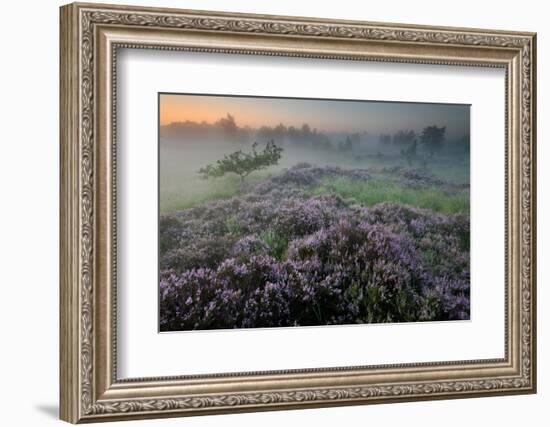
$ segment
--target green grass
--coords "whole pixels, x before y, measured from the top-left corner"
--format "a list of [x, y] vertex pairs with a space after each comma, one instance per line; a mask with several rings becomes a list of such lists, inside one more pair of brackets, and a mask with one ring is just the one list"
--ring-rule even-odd
[[217, 200], [230, 198], [237, 194], [239, 189], [239, 178], [234, 179], [212, 180], [207, 183], [203, 183], [197, 182], [197, 185], [192, 190], [188, 190], [185, 196], [176, 191], [170, 192], [165, 191], [161, 200], [160, 209], [161, 213], [165, 213], [172, 212], [192, 207], [211, 200]]
[[283, 259], [285, 253], [289, 243], [287, 239], [279, 235], [275, 232], [270, 229], [261, 234], [260, 238], [269, 248], [273, 256], [274, 256], [278, 259]]
[[469, 164], [462, 163], [452, 164], [440, 164], [436, 163], [429, 167], [429, 171], [439, 178], [456, 184], [470, 184], [470, 171]]
[[[160, 210], [161, 214], [171, 213], [176, 211], [193, 207], [209, 201], [228, 199], [237, 195], [241, 192], [242, 184], [240, 178], [235, 175], [228, 175], [221, 178], [205, 179], [194, 177], [188, 179], [186, 185], [181, 187], [165, 185], [161, 184], [161, 193]], [[247, 185], [253, 184], [261, 181], [270, 175], [266, 173], [257, 173], [250, 176], [245, 180]]]
[[316, 195], [327, 193], [335, 193], [346, 199], [350, 199], [364, 206], [370, 206], [384, 202], [392, 202], [406, 204], [443, 213], [470, 213], [469, 191], [461, 191], [454, 194], [447, 194], [437, 187], [433, 187], [417, 189], [406, 188], [388, 180], [359, 181], [340, 177], [325, 180], [323, 184], [312, 189], [311, 194]]
[[[180, 147], [161, 146], [160, 157], [160, 212], [165, 214], [196, 206], [209, 201], [227, 199], [241, 194], [240, 179], [234, 175], [228, 175], [218, 179], [203, 180], [198, 173], [200, 167], [212, 163], [239, 148], [247, 149], [245, 145], [236, 145], [228, 142], [208, 143], [190, 140]], [[409, 167], [405, 159], [398, 155], [366, 156], [358, 157], [355, 153], [331, 152], [309, 148], [285, 147], [285, 151], [278, 165], [265, 170], [254, 173], [245, 180], [247, 184], [255, 184], [271, 175], [281, 173], [283, 169], [288, 168], [300, 162], [307, 162], [322, 167], [326, 165], [364, 169], [392, 181], [394, 174], [390, 172], [382, 173], [381, 169], [394, 166]], [[429, 172], [444, 180], [458, 184], [469, 183], [469, 166], [467, 158], [446, 158], [434, 157], [427, 165]], [[461, 210], [460, 206], [447, 206], [444, 210]], [[448, 199], [447, 204], [457, 203], [460, 205], [459, 200], [452, 201], [452, 197], [443, 196]], [[418, 160], [411, 165], [414, 169], [422, 166]], [[395, 194], [398, 190], [386, 188], [378, 191], [389, 190]], [[345, 193], [353, 192], [352, 184]], [[424, 194], [423, 197], [428, 199], [434, 195]], [[433, 203], [437, 204], [437, 194]], [[430, 204], [425, 199], [424, 204]], [[458, 195], [455, 199], [461, 199]], [[462, 208], [466, 209], [463, 203]]]

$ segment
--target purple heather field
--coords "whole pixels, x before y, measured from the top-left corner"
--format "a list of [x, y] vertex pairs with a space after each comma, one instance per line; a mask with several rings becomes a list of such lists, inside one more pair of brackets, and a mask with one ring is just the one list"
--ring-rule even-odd
[[[461, 320], [470, 318], [470, 229], [469, 138], [449, 133], [438, 147], [425, 145], [421, 127], [416, 133], [397, 132], [392, 135], [360, 133], [327, 133], [287, 127], [253, 129], [234, 126], [228, 134], [227, 117], [218, 123], [208, 124], [187, 123], [161, 127], [160, 147], [159, 290], [160, 331], [172, 331]], [[265, 148], [268, 141], [274, 142], [270, 160]], [[245, 157], [254, 150], [252, 142], [258, 142], [256, 157]], [[246, 171], [230, 168], [241, 161]], [[256, 169], [251, 164], [263, 161], [265, 165]]]

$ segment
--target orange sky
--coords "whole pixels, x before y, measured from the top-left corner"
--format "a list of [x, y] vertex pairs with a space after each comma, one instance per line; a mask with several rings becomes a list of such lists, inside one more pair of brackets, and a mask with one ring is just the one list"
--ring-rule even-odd
[[[292, 123], [296, 118], [291, 112], [277, 111], [277, 108], [271, 108], [269, 101], [258, 105], [258, 101], [253, 98], [244, 98], [228, 97], [181, 95], [162, 94], [160, 102], [160, 126], [176, 122], [188, 121], [213, 123], [230, 113], [235, 116], [237, 123], [240, 127], [258, 127], [264, 125], [275, 125], [281, 122]], [[269, 123], [269, 117], [273, 118], [273, 123]]]
[[228, 114], [234, 116], [237, 126], [256, 128], [263, 126], [275, 126], [281, 123], [285, 125], [299, 128], [305, 123], [320, 131], [348, 131], [390, 132], [398, 129], [408, 129], [419, 130], [426, 126], [436, 124], [440, 126], [447, 126], [448, 133], [454, 133], [459, 136], [469, 132], [469, 106], [453, 104], [408, 103], [394, 102], [325, 100], [275, 98], [180, 94], [160, 94], [160, 125], [186, 121], [214, 123]]

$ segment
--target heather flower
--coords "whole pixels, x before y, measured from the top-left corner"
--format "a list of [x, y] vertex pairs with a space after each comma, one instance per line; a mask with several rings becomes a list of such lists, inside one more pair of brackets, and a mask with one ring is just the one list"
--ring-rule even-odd
[[[330, 194], [311, 196], [307, 190], [327, 178], [342, 177], [361, 180], [371, 179], [368, 170], [318, 167], [303, 162], [255, 185], [243, 186], [240, 195], [229, 199], [209, 202], [160, 218], [160, 330], [212, 329], [436, 320], [463, 320], [469, 318], [470, 290], [469, 216], [465, 215], [447, 215], [396, 203], [383, 203], [367, 208]], [[405, 186], [449, 186], [423, 171], [401, 169], [392, 172]]]

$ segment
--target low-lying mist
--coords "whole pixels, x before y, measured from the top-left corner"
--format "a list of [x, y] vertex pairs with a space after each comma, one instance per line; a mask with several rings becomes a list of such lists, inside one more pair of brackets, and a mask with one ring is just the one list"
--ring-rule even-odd
[[323, 166], [334, 166], [345, 168], [367, 169], [372, 172], [394, 168], [421, 169], [449, 182], [462, 185], [469, 185], [469, 135], [448, 138], [443, 126], [432, 125], [420, 130], [402, 130], [397, 127], [394, 133], [375, 134], [367, 132], [321, 132], [305, 124], [299, 128], [281, 125], [274, 127], [263, 126], [257, 129], [237, 126], [232, 116], [228, 116], [213, 124], [192, 122], [174, 123], [160, 128], [160, 210], [164, 213], [192, 206], [205, 200], [227, 197], [238, 184], [238, 177], [229, 175], [221, 179], [203, 180], [198, 173], [199, 168], [214, 163], [225, 155], [238, 151], [249, 152], [256, 141], [261, 151], [270, 140], [283, 149], [281, 158], [277, 165], [251, 174], [247, 181], [255, 182], [302, 162]]

